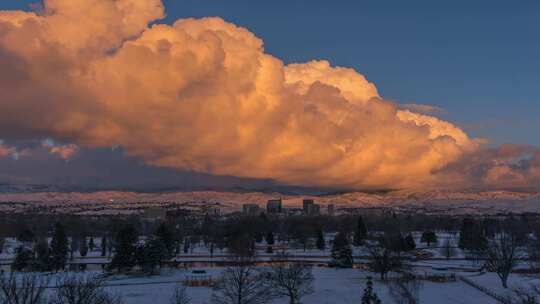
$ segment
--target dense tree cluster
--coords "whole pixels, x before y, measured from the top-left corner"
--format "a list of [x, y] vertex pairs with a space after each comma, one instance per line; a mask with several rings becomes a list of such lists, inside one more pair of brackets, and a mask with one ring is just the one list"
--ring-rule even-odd
[[348, 268], [352, 267], [354, 262], [351, 247], [348, 240], [347, 235], [343, 232], [338, 232], [335, 237], [332, 243], [332, 247], [331, 256], [332, 260], [331, 264], [335, 266], [340, 267]]
[[[71, 257], [99, 256], [111, 258], [108, 270], [118, 272], [138, 271], [150, 275], [159, 273], [161, 268], [181, 258], [181, 254], [193, 252], [197, 248], [206, 247], [211, 256], [216, 250], [221, 254], [252, 257], [258, 252], [272, 257], [279, 254], [284, 247], [301, 251], [315, 250], [325, 254], [330, 251], [332, 265], [338, 267], [354, 267], [354, 252], [369, 260], [369, 267], [384, 279], [393, 271], [401, 270], [407, 265], [403, 262], [424, 250], [423, 244], [439, 251], [440, 255], [449, 259], [462, 252], [469, 258], [475, 259], [478, 267], [497, 273], [505, 286], [517, 259], [527, 252], [532, 267], [540, 264], [540, 221], [537, 217], [509, 216], [505, 219], [486, 218], [432, 217], [393, 214], [389, 215], [357, 216], [353, 215], [333, 216], [273, 216], [263, 214], [259, 216], [243, 216], [236, 214], [220, 217], [169, 217], [161, 221], [144, 221], [139, 218], [130, 216], [115, 216], [99, 218], [60, 216], [16, 215], [1, 222], [0, 250], [4, 249], [7, 239], [12, 247], [11, 238], [16, 238], [15, 258], [12, 265], [14, 270], [25, 271], [61, 271], [72, 264]], [[421, 237], [415, 233], [421, 231]], [[418, 238], [422, 245], [417, 244]]]

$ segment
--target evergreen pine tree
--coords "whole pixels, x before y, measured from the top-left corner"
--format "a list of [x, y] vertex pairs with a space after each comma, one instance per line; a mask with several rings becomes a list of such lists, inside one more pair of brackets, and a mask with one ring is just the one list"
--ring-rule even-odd
[[107, 248], [107, 239], [104, 235], [101, 240], [101, 256], [104, 257], [106, 256]]
[[345, 233], [339, 232], [335, 237], [333, 243], [331, 255], [332, 257], [332, 264], [337, 265], [335, 266], [349, 268], [353, 266], [353, 262], [352, 251], [347, 237]]
[[162, 240], [158, 238], [154, 238], [149, 240], [143, 245], [138, 246], [136, 250], [136, 255], [137, 263], [141, 268], [143, 272], [149, 275], [153, 275], [157, 267], [161, 268], [161, 264], [164, 259], [166, 259], [167, 249], [165, 245]]
[[79, 239], [78, 237], [72, 236], [69, 248], [70, 260], [73, 260], [77, 251], [79, 251], [80, 244]]
[[68, 239], [64, 227], [60, 223], [56, 223], [55, 225], [53, 234], [50, 246], [51, 256], [51, 268], [56, 271], [64, 269], [66, 262], [68, 254]]
[[274, 233], [271, 231], [269, 231], [266, 236], [266, 241], [268, 245], [274, 245]]
[[90, 237], [88, 244], [88, 245], [90, 252], [94, 251], [95, 247], [95, 245], [94, 238], [92, 237]]
[[317, 249], [322, 250], [326, 249], [325, 248], [325, 243], [323, 230], [319, 227], [316, 232], [316, 245]]
[[13, 270], [18, 271], [22, 271], [29, 267], [33, 257], [33, 255], [32, 251], [28, 249], [23, 246], [20, 246], [16, 248], [15, 253], [15, 258], [11, 266]]
[[253, 239], [250, 243], [250, 249], [253, 254], [255, 254], [256, 250], [256, 244], [254, 240]]
[[380, 304], [381, 302], [377, 295], [373, 290], [373, 283], [371, 277], [368, 277], [368, 281], [366, 284], [366, 288], [364, 289], [364, 293], [362, 297], [362, 304]]
[[115, 247], [115, 242], [114, 238], [110, 237], [108, 237], [107, 240], [107, 249], [109, 258], [111, 256], [112, 256], [113, 251]]
[[161, 241], [165, 248], [167, 254], [166, 256], [171, 259], [174, 255], [175, 245], [175, 240], [173, 232], [168, 226], [166, 223], [161, 223], [156, 231], [156, 238]]
[[356, 246], [361, 246], [366, 238], [367, 236], [367, 229], [363, 220], [362, 216], [358, 216], [357, 226], [355, 230], [353, 238], [354, 244]]
[[424, 231], [422, 234], [421, 238], [421, 242], [426, 243], [427, 243], [427, 246], [430, 247], [432, 243], [436, 243], [437, 241], [437, 236], [434, 231]]
[[88, 246], [87, 242], [86, 237], [82, 237], [80, 241], [79, 250], [81, 258], [82, 257], [86, 257], [86, 256], [88, 253]]
[[124, 271], [129, 270], [135, 266], [137, 261], [136, 256], [136, 252], [138, 240], [138, 236], [137, 232], [133, 226], [129, 225], [120, 230], [117, 234], [115, 238], [114, 251], [114, 255], [110, 264], [110, 269], [116, 269], [120, 272]]
[[183, 251], [186, 255], [189, 251], [190, 245], [190, 239], [189, 237], [185, 237], [184, 240], [183, 249]]
[[414, 239], [412, 235], [410, 234], [408, 234], [405, 238], [405, 243], [406, 251], [416, 250], [416, 244]]
[[29, 244], [35, 241], [35, 234], [29, 229], [23, 229], [17, 236], [17, 240], [22, 243]]
[[479, 250], [484, 249], [487, 245], [487, 239], [485, 236], [484, 232], [478, 223], [471, 219], [464, 219], [460, 230], [460, 234], [458, 246], [462, 249], [475, 250]]
[[37, 242], [35, 247], [34, 249], [36, 257], [33, 267], [36, 271], [49, 271], [51, 266], [50, 259], [50, 252], [49, 245], [46, 239], [44, 238], [40, 238]]
[[261, 232], [257, 231], [254, 234], [254, 241], [257, 243], [261, 243], [263, 240], [263, 234]]
[[461, 249], [467, 249], [471, 247], [471, 245], [473, 237], [471, 236], [473, 233], [475, 224], [473, 220], [469, 219], [464, 219], [460, 228], [460, 231], [459, 240], [458, 244]]

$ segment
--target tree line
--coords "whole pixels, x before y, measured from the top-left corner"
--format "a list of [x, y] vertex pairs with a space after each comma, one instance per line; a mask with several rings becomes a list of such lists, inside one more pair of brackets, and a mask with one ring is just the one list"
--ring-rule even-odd
[[[203, 243], [211, 255], [218, 249], [230, 252], [249, 252], [254, 255], [256, 246], [265, 245], [267, 254], [274, 254], [274, 244], [295, 244], [304, 250], [315, 248], [323, 251], [330, 245], [331, 267], [352, 267], [354, 263], [353, 248], [362, 246], [367, 249], [370, 269], [384, 280], [390, 272], [407, 268], [404, 256], [418, 247], [409, 228], [418, 225], [416, 217], [391, 215], [390, 222], [388, 217], [366, 218], [359, 216], [327, 217], [270, 217], [263, 214], [255, 217], [236, 216], [223, 218], [205, 217], [201, 219], [187, 218], [176, 218], [161, 222], [146, 222], [130, 217], [101, 220], [95, 226], [79, 225], [75, 228], [73, 220], [57, 221], [51, 228], [47, 227], [48, 235], [38, 234], [24, 225], [19, 226], [17, 238], [21, 245], [16, 250], [16, 255], [13, 265], [13, 270], [59, 271], [64, 269], [68, 260], [73, 258], [75, 251], [81, 256], [99, 250], [101, 256], [112, 258], [106, 270], [121, 272], [136, 270], [152, 275], [178, 254], [191, 252], [196, 245]], [[455, 233], [457, 241], [447, 238], [439, 245], [437, 226], [422, 225], [420, 242], [428, 246], [437, 246], [444, 257], [450, 258], [456, 254], [458, 246], [471, 259], [478, 262], [480, 267], [499, 274], [503, 286], [507, 286], [508, 277], [520, 259], [526, 255], [531, 265], [535, 267], [540, 258], [540, 244], [536, 218], [510, 216], [503, 220], [488, 218], [478, 220], [470, 218], [448, 219], [443, 226], [450, 229], [447, 233]], [[3, 236], [0, 240], [0, 251], [6, 242]], [[386, 219], [387, 223], [382, 225], [381, 219]], [[408, 219], [412, 222], [405, 226]]]

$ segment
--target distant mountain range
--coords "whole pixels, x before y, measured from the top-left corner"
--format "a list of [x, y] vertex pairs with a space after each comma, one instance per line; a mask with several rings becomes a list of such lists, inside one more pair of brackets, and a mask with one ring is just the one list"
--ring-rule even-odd
[[[162, 187], [154, 185], [117, 187], [99, 187], [83, 186], [65, 185], [61, 184], [57, 185], [39, 184], [20, 184], [0, 183], [0, 194], [27, 193], [50, 192], [82, 192], [82, 193], [111, 191], [120, 192], [152, 193], [175, 192], [210, 191], [215, 191], [241, 193], [251, 192], [272, 193], [278, 192], [278, 193], [294, 195], [294, 194], [325, 195], [338, 193], [351, 192], [346, 190], [334, 190], [336, 189], [327, 190], [323, 189], [297, 186], [273, 185], [264, 187], [245, 187], [241, 186], [229, 187], [191, 187], [187, 188], [183, 187]], [[382, 191], [373, 191], [377, 193]], [[384, 193], [386, 190], [382, 190]]]
[[461, 210], [461, 212], [486, 212], [490, 213], [505, 212], [540, 212], [540, 192], [492, 191], [477, 191], [429, 190], [403, 190], [372, 192], [347, 192], [331, 193], [327, 192], [313, 193], [289, 193], [266, 191], [173, 191], [151, 192], [111, 191], [63, 191], [63, 189], [51, 186], [33, 185], [18, 186], [10, 185], [0, 185], [0, 202], [37, 202], [61, 204], [80, 203], [101, 203], [105, 205], [112, 202], [118, 204], [140, 202], [158, 203], [163, 202], [207, 202], [218, 203], [225, 209], [239, 209], [243, 203], [257, 203], [263, 206], [268, 199], [282, 198], [285, 206], [301, 206], [302, 199], [313, 199], [317, 203], [324, 205], [333, 204], [337, 207], [366, 207], [387, 206], [407, 208], [413, 207], [419, 210]]

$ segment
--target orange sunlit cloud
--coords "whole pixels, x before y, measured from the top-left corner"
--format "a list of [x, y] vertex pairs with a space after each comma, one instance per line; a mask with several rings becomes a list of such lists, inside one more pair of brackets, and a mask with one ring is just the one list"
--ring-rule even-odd
[[[52, 138], [73, 144], [49, 149], [67, 160], [81, 147], [93, 148], [120, 146], [130, 155], [155, 165], [215, 174], [274, 179], [284, 183], [318, 186], [361, 187], [407, 187], [444, 185], [447, 181], [458, 184], [457, 174], [444, 172], [449, 165], [458, 165], [463, 158], [479, 153], [481, 141], [471, 138], [456, 125], [431, 116], [400, 108], [380, 96], [375, 85], [353, 69], [332, 66], [327, 60], [286, 65], [276, 57], [265, 53], [262, 40], [249, 31], [218, 18], [184, 19], [169, 25], [149, 23], [165, 16], [161, 0], [47, 0], [40, 14], [16, 11], [0, 11], [0, 90], [5, 93], [0, 99], [0, 138], [23, 139]], [[489, 181], [513, 168], [489, 172]]]

